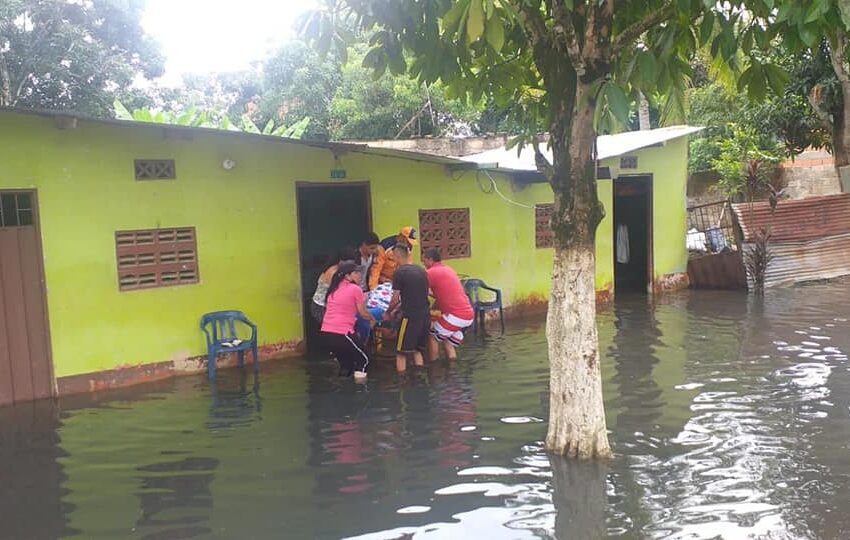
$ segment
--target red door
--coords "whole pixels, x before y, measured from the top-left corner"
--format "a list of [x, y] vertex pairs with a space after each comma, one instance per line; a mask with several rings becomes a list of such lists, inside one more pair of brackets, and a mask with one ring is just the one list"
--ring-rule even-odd
[[39, 235], [35, 191], [0, 191], [0, 405], [48, 397], [54, 394], [53, 374], [50, 353], [42, 254]]

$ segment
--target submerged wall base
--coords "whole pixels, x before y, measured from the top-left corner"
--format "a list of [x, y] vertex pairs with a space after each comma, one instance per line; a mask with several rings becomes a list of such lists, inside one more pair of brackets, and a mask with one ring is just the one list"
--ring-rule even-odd
[[[57, 380], [57, 396], [63, 396], [109, 390], [157, 381], [181, 375], [192, 375], [207, 372], [207, 357], [184, 355], [168, 361], [141, 365], [128, 365], [105, 371], [62, 377]], [[514, 299], [512, 304], [505, 308], [505, 319], [519, 319], [536, 316], [545, 315], [548, 305], [548, 299], [542, 295], [530, 295], [526, 297]], [[261, 362], [278, 359], [297, 357], [305, 352], [304, 342], [283, 342], [261, 346], [259, 350]], [[688, 288], [688, 274], [671, 274], [655, 280], [655, 289], [656, 293], [678, 290]], [[611, 303], [614, 298], [614, 289], [609, 288], [596, 291], [597, 305], [601, 307]], [[238, 358], [236, 354], [221, 355], [216, 365], [220, 368], [228, 368], [237, 366]], [[246, 353], [246, 365], [252, 364], [253, 360], [251, 353]], [[486, 319], [498, 318], [498, 312], [489, 312]]]
[[[205, 373], [207, 369], [207, 356], [186, 356], [167, 361], [149, 364], [123, 366], [105, 371], [62, 377], [57, 380], [57, 396], [64, 396], [120, 388], [164, 379], [176, 376]], [[260, 362], [297, 356], [303, 353], [302, 343], [284, 342], [260, 346], [259, 350]], [[217, 368], [230, 368], [238, 365], [238, 354], [228, 354], [218, 356]], [[253, 355], [249, 351], [245, 355], [246, 366], [253, 364]]]

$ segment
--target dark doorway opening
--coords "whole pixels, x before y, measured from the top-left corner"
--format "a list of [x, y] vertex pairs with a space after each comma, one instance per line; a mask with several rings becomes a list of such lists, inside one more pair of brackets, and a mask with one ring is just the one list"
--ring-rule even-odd
[[300, 254], [300, 266], [304, 336], [309, 348], [314, 349], [320, 329], [318, 324], [312, 317], [309, 309], [319, 276], [326, 266], [328, 259], [345, 247], [358, 247], [371, 228], [371, 199], [369, 183], [328, 184], [324, 183], [296, 183]]
[[628, 293], [648, 293], [652, 287], [652, 178], [648, 176], [630, 176], [614, 179], [614, 254], [615, 294]]

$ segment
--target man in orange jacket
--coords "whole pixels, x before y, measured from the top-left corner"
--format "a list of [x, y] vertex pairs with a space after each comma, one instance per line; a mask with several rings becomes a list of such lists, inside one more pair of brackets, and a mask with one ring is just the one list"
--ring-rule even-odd
[[374, 290], [379, 284], [392, 281], [395, 272], [399, 265], [392, 251], [392, 247], [397, 243], [404, 243], [411, 251], [417, 244], [417, 232], [415, 228], [410, 225], [401, 229], [398, 235], [384, 240], [379, 247], [373, 263], [369, 272], [368, 286], [370, 290]]

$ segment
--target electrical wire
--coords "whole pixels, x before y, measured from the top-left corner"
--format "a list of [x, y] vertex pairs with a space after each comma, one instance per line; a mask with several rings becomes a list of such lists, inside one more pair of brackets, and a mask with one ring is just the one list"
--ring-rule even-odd
[[[495, 179], [491, 176], [489, 171], [485, 169], [485, 170], [477, 172], [476, 177], [477, 182], [478, 180], [478, 172], [483, 172], [486, 177], [490, 180], [491, 186], [490, 192], [482, 190], [486, 193], [491, 193], [495, 192], [498, 196], [506, 202], [522, 208], [530, 209], [534, 210], [536, 208], [533, 206], [524, 204], [513, 200], [503, 195], [499, 189]], [[480, 188], [480, 182], [479, 185]]]
[[[475, 178], [476, 184], [480, 191], [485, 194], [492, 194], [494, 193], [507, 203], [520, 207], [528, 209], [535, 209], [535, 207], [515, 201], [505, 196], [499, 189], [497, 183], [488, 170], [482, 170], [480, 169], [475, 171]], [[459, 181], [470, 171], [454, 171], [451, 175], [452, 181]], [[485, 185], [488, 183], [482, 181], [482, 172], [489, 182], [489, 186]]]
[[[483, 193], [488, 194], [492, 194], [494, 191], [495, 184], [490, 177], [490, 185], [488, 190], [482, 184], [480, 170], [476, 170], [475, 178], [477, 186]], [[489, 173], [487, 176], [489, 177]]]

